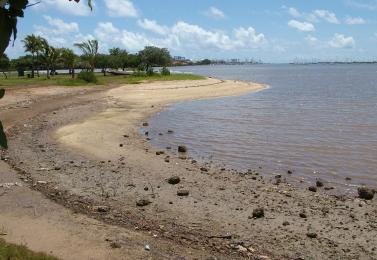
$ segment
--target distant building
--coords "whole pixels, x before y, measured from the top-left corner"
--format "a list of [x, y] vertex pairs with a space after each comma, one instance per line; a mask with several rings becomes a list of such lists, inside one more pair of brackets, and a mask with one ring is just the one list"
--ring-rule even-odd
[[192, 61], [191, 60], [186, 58], [187, 57], [179, 56], [174, 56], [172, 60], [172, 65], [178, 66], [181, 65], [187, 65], [192, 63]]

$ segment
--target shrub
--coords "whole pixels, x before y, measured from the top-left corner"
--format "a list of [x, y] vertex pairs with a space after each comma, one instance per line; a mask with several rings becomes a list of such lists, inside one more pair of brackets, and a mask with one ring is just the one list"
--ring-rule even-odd
[[165, 67], [163, 67], [160, 71], [161, 75], [166, 76], [172, 75], [171, 74], [171, 73], [169, 69]]
[[98, 81], [94, 73], [95, 72], [87, 71], [82, 71], [78, 74], [77, 78], [87, 82], [88, 83], [97, 83]]
[[148, 67], [146, 71], [147, 76], [153, 76], [154, 75], [154, 71], [153, 67]]

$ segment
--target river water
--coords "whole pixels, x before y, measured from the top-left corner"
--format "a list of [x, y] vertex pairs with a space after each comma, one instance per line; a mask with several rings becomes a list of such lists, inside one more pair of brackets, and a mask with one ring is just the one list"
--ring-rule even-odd
[[[295, 175], [310, 183], [317, 178], [341, 185], [353, 185], [366, 184], [377, 187], [377, 65], [356, 64], [352, 65], [259, 65], [237, 66], [201, 66], [173, 68], [173, 70], [211, 76], [219, 78], [258, 82], [267, 84], [271, 87], [262, 91], [241, 96], [179, 103], [169, 107], [150, 120], [152, 144], [162, 147], [184, 144], [188, 147], [190, 156], [202, 161], [213, 161], [215, 165], [242, 170], [262, 168], [263, 172], [269, 174], [282, 174], [292, 169]], [[168, 129], [174, 130], [174, 133], [160, 136], [159, 133], [165, 133]], [[345, 177], [351, 177], [352, 181], [346, 181]]]

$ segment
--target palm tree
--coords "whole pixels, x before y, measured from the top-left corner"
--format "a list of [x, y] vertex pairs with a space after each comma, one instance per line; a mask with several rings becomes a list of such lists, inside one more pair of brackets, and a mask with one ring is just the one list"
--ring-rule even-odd
[[43, 48], [44, 52], [43, 53], [42, 58], [46, 66], [47, 72], [47, 78], [50, 79], [50, 70], [55, 70], [56, 63], [58, 62], [61, 56], [61, 49], [55, 48], [49, 45], [47, 41], [44, 40], [42, 43], [43, 43]]
[[25, 39], [21, 41], [24, 43], [24, 47], [26, 52], [30, 52], [32, 55], [32, 72], [31, 77], [34, 78], [34, 65], [35, 55], [39, 53], [41, 51], [42, 47], [42, 37], [36, 36], [33, 34], [25, 37]]
[[96, 40], [88, 40], [88, 41], [81, 43], [77, 43], [73, 45], [77, 47], [83, 52], [84, 59], [85, 57], [89, 63], [90, 69], [93, 72], [95, 68], [96, 59], [98, 54], [98, 48], [99, 50], [98, 41]]
[[76, 56], [72, 50], [67, 48], [62, 48], [61, 51], [61, 59], [63, 62], [65, 67], [66, 66], [69, 70], [70, 75], [71, 73], [72, 78], [74, 78], [75, 72], [75, 64]]

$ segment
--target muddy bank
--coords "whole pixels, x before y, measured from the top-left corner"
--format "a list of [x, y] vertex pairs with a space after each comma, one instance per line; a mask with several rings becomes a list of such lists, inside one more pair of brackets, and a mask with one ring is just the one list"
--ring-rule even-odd
[[[173, 102], [198, 98], [207, 98], [225, 95], [237, 95], [260, 89], [261, 86], [245, 83], [223, 82], [211, 79], [206, 82], [153, 83], [115, 88], [88, 102], [61, 107], [55, 110], [40, 114], [27, 122], [12, 129], [11, 147], [18, 147], [9, 150], [9, 162], [20, 172], [23, 180], [52, 199], [70, 208], [111, 224], [115, 224], [161, 238], [175, 245], [180, 245], [204, 252], [201, 257], [214, 255], [221, 259], [254, 258], [268, 256], [273, 259], [290, 259], [294, 258], [315, 259], [376, 259], [377, 211], [376, 200], [366, 201], [355, 198], [337, 198], [328, 194], [325, 187], [317, 188], [317, 192], [292, 187], [289, 183], [289, 174], [285, 173], [278, 178], [267, 178], [256, 170], [240, 173], [199, 165], [188, 158], [170, 157], [166, 151], [157, 151], [150, 147], [145, 136], [140, 136], [138, 129], [152, 113]], [[199, 257], [186, 252], [175, 252], [170, 257], [183, 256], [190, 259]], [[168, 179], [178, 175], [180, 182], [173, 185]], [[159, 258], [157, 253], [154, 258]]]

